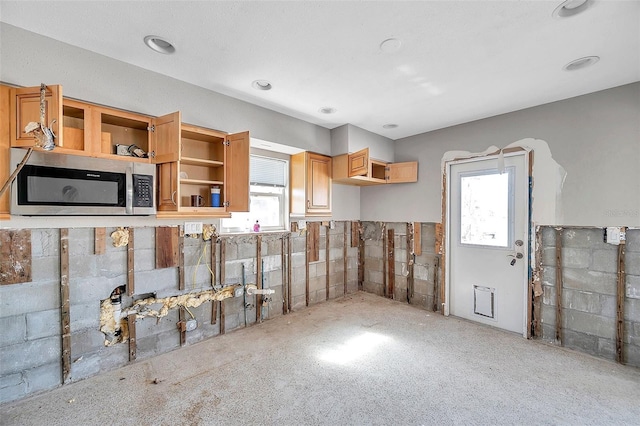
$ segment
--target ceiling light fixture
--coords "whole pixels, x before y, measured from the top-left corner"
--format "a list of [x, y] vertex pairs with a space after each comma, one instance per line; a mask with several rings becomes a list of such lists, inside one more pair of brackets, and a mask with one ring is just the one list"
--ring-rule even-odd
[[385, 129], [394, 129], [398, 127], [398, 124], [391, 123], [381, 126]]
[[319, 109], [319, 112], [325, 114], [332, 114], [336, 112], [337, 111], [335, 108], [331, 107], [323, 107]]
[[159, 53], [166, 54], [171, 54], [175, 52], [175, 48], [172, 43], [161, 37], [153, 35], [149, 35], [144, 38], [144, 43], [150, 48], [155, 51]]
[[590, 7], [593, 2], [590, 0], [565, 0], [553, 11], [552, 16], [556, 18], [564, 18], [576, 15], [584, 11]]
[[581, 58], [571, 61], [562, 68], [566, 71], [573, 71], [585, 68], [594, 64], [599, 61], [600, 58], [597, 56], [589, 56]]
[[401, 39], [394, 38], [390, 38], [381, 42], [379, 47], [383, 52], [388, 53], [393, 53], [401, 49], [402, 43]]
[[264, 91], [271, 90], [272, 86], [270, 82], [266, 80], [256, 80], [252, 82], [252, 87], [258, 90], [262, 90]]

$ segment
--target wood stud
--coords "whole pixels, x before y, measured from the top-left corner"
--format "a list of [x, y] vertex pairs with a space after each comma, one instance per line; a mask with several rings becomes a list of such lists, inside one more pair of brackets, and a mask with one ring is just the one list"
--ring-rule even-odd
[[407, 267], [407, 303], [410, 304], [414, 296], [414, 265], [415, 241], [414, 239], [416, 235], [415, 230], [415, 223], [407, 223], [406, 229], [407, 257], [406, 261]]
[[395, 245], [394, 238], [395, 238], [393, 229], [389, 229], [387, 232], [387, 257], [388, 269], [388, 293], [387, 297], [395, 300]]
[[[216, 280], [217, 263], [216, 256], [216, 248], [217, 244], [216, 240], [212, 236], [211, 241], [211, 283], [214, 290], [217, 283]], [[211, 324], [216, 324], [217, 320], [217, 301], [213, 300], [211, 304]]]
[[156, 243], [155, 254], [156, 268], [160, 269], [164, 268], [175, 267], [179, 264], [178, 258], [179, 254], [179, 227], [155, 227], [155, 237]]
[[[226, 280], [225, 273], [226, 251], [226, 241], [223, 237], [220, 240], [220, 285], [224, 286], [225, 280]], [[220, 329], [219, 334], [225, 334], [225, 301], [223, 300], [218, 302], [219, 303], [220, 319]]]
[[541, 276], [543, 268], [542, 263], [542, 234], [540, 226], [536, 226], [535, 233], [535, 246], [534, 259], [535, 265], [532, 277], [532, 296], [533, 300], [532, 313], [532, 324], [531, 337], [542, 337], [542, 320], [541, 316], [542, 306], [542, 297], [543, 293], [541, 280]]
[[62, 373], [62, 384], [65, 384], [69, 379], [71, 367], [71, 340], [70, 317], [70, 302], [69, 279], [69, 237], [67, 228], [60, 228], [60, 298], [61, 336], [62, 351], [61, 355]]
[[94, 229], [94, 254], [98, 255], [106, 253], [106, 227], [98, 227]]
[[563, 282], [562, 259], [562, 228], [556, 228], [555, 236], [556, 238], [555, 246], [556, 250], [556, 319], [555, 338], [562, 347], [563, 345], [563, 335], [562, 298]]
[[292, 255], [292, 251], [290, 235], [287, 235], [287, 282], [288, 312], [292, 312], [292, 264], [291, 259]]
[[[257, 247], [256, 252], [256, 272], [257, 270], [256, 279], [256, 285], [258, 289], [262, 289], [263, 276], [262, 265], [262, 235], [258, 235], [256, 243]], [[263, 295], [255, 294], [256, 318], [256, 323], [262, 323], [262, 311]]]
[[128, 229], [129, 237], [127, 248], [127, 296], [133, 296], [135, 292], [135, 270], [134, 263], [135, 265], [134, 256], [134, 231], [133, 227]]
[[184, 233], [180, 229], [178, 240], [178, 262], [179, 284], [179, 290], [181, 291], [185, 289], [185, 278], [184, 255]]
[[15, 284], [32, 281], [32, 264], [31, 231], [27, 229], [22, 230], [0, 230], [0, 284]]
[[344, 290], [343, 295], [346, 296], [348, 289], [348, 261], [347, 232], [348, 222], [345, 220], [343, 230], [343, 278]]
[[330, 226], [326, 226], [325, 229], [325, 273], [326, 295], [326, 301], [330, 300], [329, 299], [330, 293]]
[[[617, 284], [616, 299], [617, 303], [616, 316], [616, 361], [620, 363], [625, 363], [624, 354], [624, 334], [625, 298], [626, 271], [625, 262], [625, 255], [626, 241], [623, 240], [618, 246], [617, 257]], [[626, 228], [621, 228], [621, 232], [626, 232]]]
[[129, 333], [129, 360], [130, 362], [135, 360], [137, 356], [137, 349], [136, 326], [136, 321], [137, 315], [134, 313], [127, 316], [127, 321]]

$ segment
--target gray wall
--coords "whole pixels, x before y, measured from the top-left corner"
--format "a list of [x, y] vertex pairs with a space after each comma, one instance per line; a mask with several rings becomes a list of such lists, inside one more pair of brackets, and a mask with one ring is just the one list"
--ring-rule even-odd
[[395, 142], [395, 161], [419, 160], [419, 184], [404, 184], [381, 187], [366, 187], [362, 189], [361, 206], [362, 220], [441, 222], [441, 160], [445, 152], [453, 150], [483, 151], [492, 144], [501, 148], [515, 141], [529, 137], [547, 141], [554, 159], [568, 172], [561, 197], [564, 222], [549, 225], [619, 226], [640, 226], [640, 82], [603, 91], [406, 138]]

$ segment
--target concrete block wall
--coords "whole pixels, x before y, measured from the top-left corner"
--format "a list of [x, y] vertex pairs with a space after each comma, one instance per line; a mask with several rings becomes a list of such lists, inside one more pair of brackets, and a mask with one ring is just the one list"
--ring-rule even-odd
[[384, 250], [383, 234], [392, 228], [394, 232], [394, 299], [430, 310], [438, 304], [437, 295], [439, 290], [436, 288], [440, 278], [439, 257], [435, 252], [435, 224], [421, 223], [421, 254], [414, 258], [414, 276], [413, 297], [407, 302], [408, 281], [407, 246], [407, 222], [390, 222], [384, 224], [380, 222], [363, 222], [365, 253], [364, 266], [364, 280], [363, 287], [364, 291], [383, 296], [385, 279], [384, 268], [385, 257]]
[[[562, 291], [563, 341], [564, 346], [607, 359], [616, 360], [616, 301], [617, 279], [617, 246], [604, 243], [604, 230], [600, 228], [564, 228], [562, 235], [562, 261], [563, 287]], [[640, 229], [627, 230], [626, 259], [625, 317], [624, 356], [626, 364], [640, 367]], [[543, 335], [542, 339], [555, 343], [556, 311], [556, 233], [554, 227], [542, 227], [542, 273], [543, 295], [541, 314]]]
[[[31, 233], [32, 251], [32, 282], [0, 286], [0, 403], [14, 400], [61, 385], [60, 264], [59, 229], [32, 229]], [[69, 381], [75, 381], [126, 365], [129, 361], [128, 342], [105, 347], [105, 336], [100, 330], [101, 301], [109, 298], [114, 289], [127, 284], [127, 247], [113, 247], [109, 236], [116, 228], [108, 228], [105, 254], [94, 254], [94, 228], [71, 228], [69, 232], [69, 281], [71, 336], [71, 368]], [[158, 298], [212, 289], [212, 277], [210, 271], [212, 243], [198, 238], [184, 238], [184, 263], [185, 291], [179, 291], [179, 271], [177, 267], [155, 269], [155, 227], [136, 227], [134, 231], [134, 269], [135, 291], [134, 297], [122, 296], [123, 310], [132, 305], [133, 301], [153, 295]], [[257, 284], [257, 234], [238, 235], [223, 235], [216, 244], [216, 287], [243, 283], [250, 284]], [[346, 226], [350, 243], [350, 222], [336, 222], [334, 230], [321, 227], [320, 245], [321, 261], [309, 264], [311, 289], [309, 302], [317, 303], [326, 300], [325, 232], [330, 232], [330, 298], [342, 297], [344, 289], [343, 232]], [[163, 318], [147, 317], [136, 320], [137, 361], [180, 348], [179, 315], [177, 308]], [[261, 250], [264, 287], [275, 289], [268, 304], [262, 307], [262, 319], [267, 320], [283, 314], [283, 290], [282, 233], [263, 233]], [[292, 277], [291, 282], [293, 310], [305, 308], [306, 258], [306, 233], [290, 233]], [[198, 328], [185, 334], [187, 345], [218, 335], [220, 331], [220, 310], [217, 310], [216, 324], [211, 324], [212, 304], [207, 302], [185, 314], [187, 319], [192, 315], [197, 319]], [[225, 299], [225, 332], [245, 326], [244, 297]], [[357, 250], [348, 244], [348, 292], [357, 292]], [[247, 325], [256, 323], [255, 296], [247, 296]], [[220, 283], [220, 246], [225, 241], [225, 281]]]

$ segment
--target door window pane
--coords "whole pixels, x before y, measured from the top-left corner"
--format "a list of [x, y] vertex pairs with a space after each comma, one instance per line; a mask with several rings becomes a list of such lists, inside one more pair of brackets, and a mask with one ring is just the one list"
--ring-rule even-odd
[[500, 247], [508, 247], [510, 242], [511, 218], [511, 206], [513, 205], [512, 190], [512, 168], [507, 168], [502, 174], [492, 171], [464, 175], [460, 175], [460, 194], [461, 198], [460, 221], [460, 243], [465, 244]]

